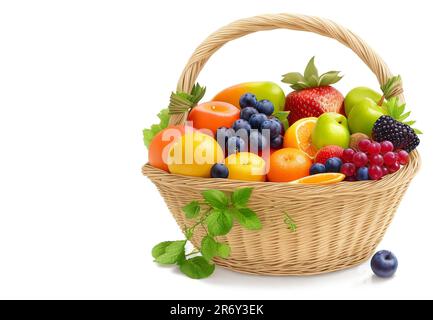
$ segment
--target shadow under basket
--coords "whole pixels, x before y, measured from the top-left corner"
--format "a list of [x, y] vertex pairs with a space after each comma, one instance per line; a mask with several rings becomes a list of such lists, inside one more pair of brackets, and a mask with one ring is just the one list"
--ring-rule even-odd
[[[155, 168], [147, 164], [142, 169], [143, 174], [155, 184], [180, 227], [190, 226], [193, 222], [186, 219], [181, 208], [193, 200], [201, 199], [201, 191], [209, 189], [216, 189], [229, 192], [241, 187], [253, 187], [254, 190], [248, 206], [257, 213], [264, 227], [258, 231], [248, 231], [235, 224], [231, 232], [226, 236], [219, 237], [220, 241], [228, 243], [232, 249], [231, 254], [227, 259], [213, 259], [217, 265], [239, 272], [266, 275], [310, 275], [335, 271], [354, 266], [369, 259], [382, 239], [411, 181], [420, 167], [420, 158], [418, 152], [414, 150], [411, 154], [409, 164], [401, 168], [397, 173], [387, 176], [380, 181], [346, 182], [326, 186], [302, 185], [292, 185], [287, 183], [251, 182], [222, 179], [209, 179], [175, 175]], [[208, 37], [195, 51], [184, 70], [179, 81], [177, 90], [181, 92], [190, 92], [201, 70], [212, 54], [227, 42], [253, 32], [281, 28], [311, 32], [335, 39], [355, 52], [376, 75], [380, 84], [384, 84], [392, 75], [385, 63], [364, 41], [345, 28], [329, 20], [315, 17], [285, 14], [276, 14], [243, 19], [227, 25]], [[172, 114], [170, 124], [183, 124], [188, 113]], [[284, 222], [285, 213], [296, 222], [297, 228], [296, 232], [292, 232]], [[204, 230], [197, 229], [191, 242], [198, 248], [200, 244], [200, 240], [204, 235]]]

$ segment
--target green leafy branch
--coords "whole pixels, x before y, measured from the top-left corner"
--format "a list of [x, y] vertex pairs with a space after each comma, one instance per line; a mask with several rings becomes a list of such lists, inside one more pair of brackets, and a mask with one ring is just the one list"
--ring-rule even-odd
[[[216, 257], [225, 258], [230, 257], [231, 249], [229, 245], [219, 241], [217, 237], [226, 235], [233, 229], [234, 220], [247, 230], [259, 230], [263, 227], [256, 213], [247, 206], [253, 190], [253, 188], [239, 188], [229, 195], [221, 191], [212, 189], [203, 191], [202, 195], [205, 202], [193, 201], [189, 203], [182, 208], [186, 218], [195, 222], [189, 227], [184, 229], [185, 240], [161, 242], [154, 247], [152, 251], [152, 255], [157, 263], [172, 265], [177, 265], [182, 272], [189, 277], [195, 279], [200, 279], [208, 277], [215, 271], [215, 265], [211, 260]], [[198, 226], [204, 229], [205, 234], [201, 240], [200, 248], [195, 249], [186, 255], [185, 250], [187, 241], [192, 239]]]

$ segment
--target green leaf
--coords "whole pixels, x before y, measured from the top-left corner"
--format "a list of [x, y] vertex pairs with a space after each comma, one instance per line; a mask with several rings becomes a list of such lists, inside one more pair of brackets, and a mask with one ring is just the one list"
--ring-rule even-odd
[[292, 72], [294, 73], [288, 73], [284, 75], [283, 76], [282, 82], [285, 83], [292, 84], [292, 85], [302, 81], [305, 81], [304, 77], [301, 73], [297, 72]]
[[242, 208], [246, 206], [249, 200], [253, 190], [253, 188], [249, 187], [247, 188], [239, 188], [235, 190], [232, 194], [232, 202], [235, 207]]
[[424, 133], [420, 130], [415, 128], [413, 128], [416, 134], [419, 135]]
[[229, 202], [229, 200], [225, 193], [222, 193], [224, 192], [218, 190], [210, 189], [211, 190], [206, 190], [202, 192], [202, 194], [205, 200], [212, 208], [217, 209], [224, 209], [228, 206]]
[[229, 257], [231, 253], [231, 249], [229, 245], [222, 243], [217, 243], [218, 247], [217, 248], [217, 252], [218, 256], [224, 259], [228, 258]]
[[186, 240], [181, 241], [170, 241], [162, 242], [155, 246], [152, 250], [152, 255], [155, 259], [155, 261], [161, 264], [174, 264], [178, 262], [185, 257], [185, 248]]
[[191, 202], [182, 208], [182, 210], [185, 214], [186, 218], [191, 219], [192, 219], [198, 216], [200, 212], [200, 206], [198, 202], [197, 201], [193, 201]]
[[284, 216], [284, 222], [292, 232], [295, 232], [297, 230], [297, 226], [294, 220], [286, 213]]
[[199, 256], [187, 260], [180, 264], [180, 271], [189, 277], [193, 279], [201, 279], [209, 277], [213, 273], [215, 269], [215, 265], [208, 262], [205, 258]]
[[214, 239], [214, 238], [208, 235], [202, 239], [201, 246], [201, 251], [202, 255], [205, 259], [209, 261], [218, 254], [218, 244]]
[[143, 129], [143, 140], [146, 147], [149, 148], [149, 146], [154, 136], [154, 135], [150, 129]]
[[410, 110], [409, 112], [407, 112], [399, 117], [399, 121], [403, 121], [405, 120], [410, 116], [411, 112]]
[[404, 124], [409, 125], [407, 126], [411, 126], [415, 124], [417, 122], [413, 120], [411, 121], [404, 122]]
[[206, 222], [208, 229], [209, 233], [214, 236], [225, 235], [229, 233], [232, 228], [233, 224], [233, 217], [225, 210], [217, 210], [217, 209], [212, 211], [208, 217], [207, 216]]
[[305, 82], [301, 81], [291, 86], [291, 88], [297, 91], [309, 88], [309, 86], [307, 82]]
[[342, 79], [342, 76], [338, 75], [341, 73], [338, 71], [331, 71], [323, 74], [319, 77], [318, 86], [326, 86], [337, 83], [339, 81]]
[[239, 223], [240, 225], [249, 230], [259, 230], [263, 227], [262, 226], [261, 222], [255, 212], [248, 208], [241, 208], [237, 209], [232, 209], [231, 212], [234, 217]]
[[157, 115], [161, 123], [157, 124], [153, 124], [150, 128], [144, 129], [143, 130], [143, 140], [146, 147], [148, 148], [155, 135], [157, 135], [157, 134], [168, 126], [170, 117], [168, 109], [162, 109]]
[[287, 130], [289, 126], [288, 117], [290, 113], [290, 111], [277, 111], [272, 115], [276, 118], [283, 124], [284, 128], [284, 130]]
[[315, 65], [315, 57], [312, 57], [307, 65], [305, 70], [304, 73], [304, 77], [307, 82], [309, 82], [314, 78], [318, 79], [319, 77], [318, 71]]

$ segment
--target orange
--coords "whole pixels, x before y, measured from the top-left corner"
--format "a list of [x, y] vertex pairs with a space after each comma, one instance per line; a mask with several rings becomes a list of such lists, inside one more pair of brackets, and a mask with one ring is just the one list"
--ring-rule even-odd
[[294, 123], [286, 132], [284, 138], [284, 148], [295, 148], [299, 149], [308, 155], [312, 160], [317, 152], [316, 148], [312, 142], [312, 133], [317, 121], [317, 118], [313, 117], [301, 119]]
[[229, 156], [225, 159], [225, 164], [229, 170], [229, 174], [228, 179], [240, 180], [249, 181], [265, 181], [266, 175], [266, 161], [262, 158], [254, 153], [244, 152], [238, 152], [240, 153], [233, 154]]
[[194, 133], [186, 133], [176, 140], [171, 146], [168, 152], [167, 162], [170, 173], [191, 176], [209, 178], [211, 177], [211, 169], [214, 164], [222, 162], [224, 159], [224, 153], [217, 141], [212, 137], [197, 131], [192, 132]]
[[213, 133], [215, 135], [218, 128], [223, 127], [231, 127], [233, 123], [240, 118], [240, 110], [236, 107], [231, 104], [224, 102], [214, 101], [209, 102], [198, 105], [192, 109], [188, 116], [188, 120], [193, 122], [193, 127], [199, 129], [210, 129]]
[[312, 164], [312, 160], [305, 153], [298, 149], [292, 148], [285, 148], [277, 151], [272, 154], [270, 158], [270, 168], [267, 176], [269, 181], [274, 182], [288, 182], [296, 180], [304, 177], [309, 175], [309, 170]]
[[322, 174], [318, 174], [305, 177], [292, 182], [292, 183], [297, 184], [311, 184], [324, 185], [337, 183], [342, 181], [345, 179], [345, 175], [340, 173], [324, 173]]
[[170, 147], [173, 142], [187, 131], [190, 130], [191, 132], [195, 129], [189, 126], [186, 130], [184, 125], [178, 125], [176, 126], [171, 126], [159, 132], [152, 140], [149, 146], [148, 152], [148, 156], [149, 164], [155, 167], [168, 172], [168, 167], [166, 161], [168, 155], [168, 151]]

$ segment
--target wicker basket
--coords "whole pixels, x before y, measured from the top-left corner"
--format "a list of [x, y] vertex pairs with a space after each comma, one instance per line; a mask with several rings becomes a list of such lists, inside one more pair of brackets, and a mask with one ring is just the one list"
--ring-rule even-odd
[[[376, 182], [344, 182], [329, 186], [316, 186], [290, 185], [285, 183], [249, 182], [221, 179], [208, 179], [174, 175], [147, 165], [141, 170], [157, 187], [180, 227], [191, 224], [185, 218], [181, 208], [192, 200], [200, 199], [202, 190], [213, 189], [232, 191], [239, 187], [252, 186], [254, 190], [249, 206], [256, 211], [263, 224], [263, 229], [259, 231], [247, 231], [236, 224], [230, 234], [220, 238], [231, 246], [232, 252], [228, 259], [214, 259], [216, 264], [229, 269], [250, 274], [277, 275], [308, 275], [335, 271], [356, 265], [366, 260], [371, 256], [384, 235], [405, 192], [420, 166], [419, 154], [414, 150], [409, 164], [396, 173]], [[376, 75], [380, 84], [384, 84], [391, 76], [391, 72], [383, 61], [364, 41], [348, 30], [329, 20], [313, 17], [285, 14], [260, 16], [236, 21], [220, 29], [205, 40], [196, 50], [189, 61], [180, 78], [177, 90], [189, 93], [201, 70], [212, 54], [229, 41], [257, 31], [270, 30], [280, 28], [312, 32], [337, 40], [354, 51]], [[298, 228], [296, 232], [290, 232], [284, 222], [284, 212], [296, 221]], [[173, 125], [185, 122], [186, 114], [174, 114], [170, 120]], [[197, 246], [205, 231], [199, 230], [191, 241]]]

